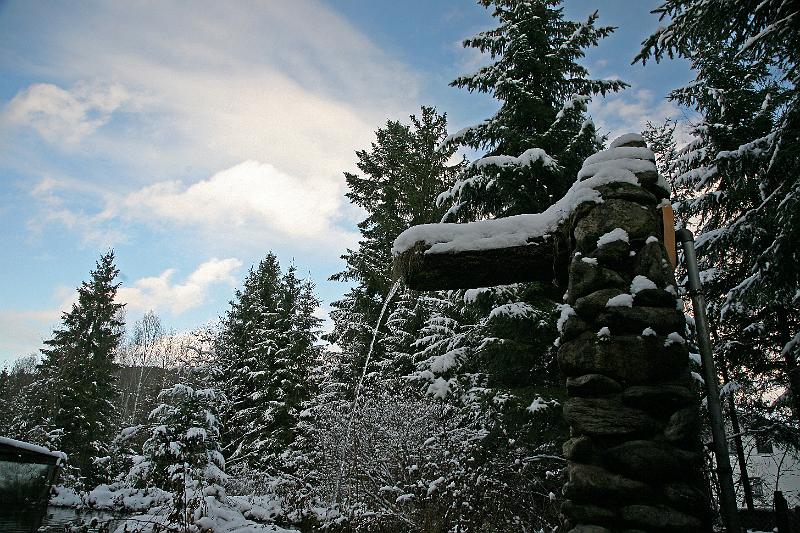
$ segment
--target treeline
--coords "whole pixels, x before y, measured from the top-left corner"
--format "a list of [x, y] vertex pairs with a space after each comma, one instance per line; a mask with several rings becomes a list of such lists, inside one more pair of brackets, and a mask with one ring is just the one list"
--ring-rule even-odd
[[[472, 290], [420, 293], [394, 284], [391, 243], [404, 229], [416, 224], [444, 221], [461, 222], [543, 211], [569, 189], [584, 159], [602, 147], [605, 140], [586, 112], [590, 99], [626, 88], [622, 81], [593, 79], [579, 59], [614, 29], [597, 25], [597, 13], [580, 22], [565, 19], [557, 1], [481, 0], [497, 24], [463, 43], [488, 55], [488, 65], [450, 85], [489, 94], [499, 102], [498, 112], [476, 125], [447, 136], [446, 116], [427, 106], [407, 123], [391, 120], [378, 130], [371, 146], [357, 152], [359, 173], [346, 173], [347, 198], [366, 212], [358, 245], [344, 254], [345, 269], [332, 278], [350, 283], [349, 291], [332, 305], [333, 330], [321, 342], [313, 286], [270, 254], [250, 271], [218, 325], [181, 337], [164, 335], [154, 314], [136, 323], [124, 341], [113, 254], [104, 255], [35, 365], [28, 359], [0, 375], [0, 432], [68, 452], [68, 480], [76, 486], [158, 487], [176, 494], [190, 487], [217, 487], [211, 494], [272, 494], [281, 502], [271, 517], [281, 523], [307, 529], [390, 531], [546, 531], [557, 525], [564, 476], [561, 449], [567, 430], [560, 413], [563, 384], [556, 358], [558, 292], [554, 284], [521, 284]], [[797, 44], [800, 20], [789, 3], [777, 1], [668, 0], [658, 11], [668, 16], [667, 25], [643, 43], [637, 61], [679, 56], [690, 59], [697, 78], [669, 96], [702, 118], [689, 125], [694, 140], [679, 146], [674, 122], [649, 126], [645, 134], [673, 191], [679, 220], [695, 230], [714, 334], [715, 355], [724, 380], [728, 413], [741, 415], [739, 433], [755, 433], [797, 448], [800, 411], [800, 262], [800, 179]], [[483, 154], [472, 162], [459, 155], [467, 149]]]

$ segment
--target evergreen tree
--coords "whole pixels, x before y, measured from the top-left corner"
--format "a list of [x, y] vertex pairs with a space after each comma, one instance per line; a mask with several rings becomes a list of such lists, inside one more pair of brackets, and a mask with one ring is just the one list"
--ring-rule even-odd
[[294, 442], [300, 405], [309, 397], [308, 373], [310, 365], [316, 358], [319, 320], [313, 315], [319, 304], [311, 282], [297, 279], [293, 265], [282, 275], [276, 256], [270, 254], [249, 272], [222, 322], [222, 327], [215, 342], [217, 355], [228, 403], [225, 412], [227, 428], [223, 436], [225, 450], [232, 465], [239, 464], [258, 467], [274, 473], [280, 469], [277, 459]]
[[190, 527], [199, 523], [208, 513], [209, 498], [217, 497], [224, 498], [224, 491], [221, 486], [226, 479], [225, 466], [219, 443], [220, 431], [217, 408], [222, 399], [214, 388], [195, 388], [187, 384], [180, 383], [162, 391], [159, 398], [162, 402], [150, 415], [152, 423], [151, 435], [143, 445], [143, 458], [134, 465], [129, 475], [131, 480], [146, 487], [157, 487], [172, 493], [173, 504], [168, 521], [183, 531], [194, 531]]
[[[489, 94], [500, 101], [500, 109], [496, 114], [478, 125], [464, 129], [448, 137], [445, 144], [485, 151], [485, 155], [467, 166], [451, 188], [438, 197], [437, 202], [452, 205], [443, 219], [465, 221], [543, 211], [562, 196], [575, 180], [583, 160], [601, 147], [592, 120], [585, 115], [586, 105], [593, 95], [616, 91], [627, 85], [617, 80], [597, 80], [589, 78], [587, 70], [578, 63], [585, 50], [613, 31], [612, 27], [596, 27], [597, 11], [582, 23], [564, 20], [559, 1], [480, 0], [479, 4], [490, 9], [499, 26], [464, 41], [464, 46], [489, 54], [492, 63], [473, 74], [457, 78], [451, 85]], [[546, 382], [558, 376], [541, 371], [546, 369], [555, 370], [552, 342], [556, 336], [553, 316], [544, 317], [555, 307], [549, 301], [558, 297], [551, 286], [527, 284], [487, 291], [479, 303], [469, 296], [467, 305], [476, 305], [475, 321], [468, 325], [485, 336], [475, 345], [480, 347], [469, 360], [473, 370], [480, 368], [500, 387]], [[453, 305], [459, 306], [470, 291], [455, 294]]]
[[[676, 161], [679, 155], [675, 133], [679, 122], [669, 118], [666, 118], [663, 123], [657, 124], [647, 120], [645, 129], [642, 134], [649, 148], [654, 152], [656, 160], [656, 164], [659, 175], [663, 176], [668, 183], [673, 184], [674, 180], [673, 174], [676, 169]], [[673, 186], [673, 195], [672, 199], [675, 200], [675, 191]]]
[[[369, 149], [357, 151], [359, 173], [344, 173], [349, 187], [347, 197], [368, 213], [359, 226], [362, 237], [357, 248], [348, 250], [344, 257], [346, 268], [331, 279], [356, 283], [344, 297], [333, 304], [334, 331], [325, 338], [339, 346], [340, 351], [328, 351], [318, 363], [315, 374], [316, 394], [303, 411], [303, 440], [307, 449], [303, 478], [314, 480], [317, 498], [348, 508], [355, 517], [367, 511], [369, 527], [388, 527], [398, 516], [393, 496], [377, 489], [400, 473], [413, 478], [405, 469], [413, 467], [413, 460], [426, 437], [417, 417], [428, 408], [428, 399], [421, 400], [402, 377], [414, 370], [413, 345], [425, 312], [423, 295], [401, 287], [386, 309], [373, 348], [370, 364], [365, 370], [365, 360], [383, 304], [394, 283], [392, 271], [392, 246], [396, 237], [411, 225], [439, 221], [443, 211], [434, 204], [437, 193], [453, 179], [461, 164], [449, 164], [456, 148], [437, 149], [446, 134], [446, 119], [432, 108], [423, 107], [419, 116], [411, 116], [409, 125], [392, 120], [376, 132], [376, 140]], [[353, 402], [353, 393], [364, 369], [366, 373], [357, 404]]]
[[685, 220], [698, 221], [697, 240], [698, 256], [706, 272], [705, 289], [709, 295], [709, 310], [718, 336], [716, 347], [733, 370], [743, 370], [736, 379], [759, 379], [768, 390], [778, 384], [792, 391], [794, 417], [800, 416], [800, 370], [797, 360], [800, 350], [800, 274], [797, 236], [800, 232], [800, 97], [798, 90], [798, 12], [793, 3], [774, 0], [733, 2], [689, 0], [668, 0], [654, 11], [670, 21], [645, 41], [637, 60], [678, 56], [691, 60], [697, 78], [687, 87], [674, 91], [670, 97], [700, 112], [704, 119], [694, 130], [697, 139], [681, 152], [677, 165], [676, 186], [683, 200], [679, 209]]
[[30, 386], [36, 379], [36, 355], [16, 359], [10, 368], [4, 367], [0, 374], [0, 435], [23, 440], [28, 436], [25, 434], [26, 428], [30, 426], [31, 405], [35, 399], [29, 397]]
[[578, 63], [586, 48], [594, 46], [614, 30], [610, 27], [596, 27], [597, 12], [582, 23], [564, 20], [558, 0], [479, 0], [479, 4], [491, 10], [499, 26], [463, 41], [464, 47], [476, 49], [489, 55], [493, 62], [472, 74], [456, 78], [450, 85], [492, 95], [500, 102], [500, 111], [480, 124], [466, 128], [448, 137], [446, 144], [486, 151], [483, 157], [471, 163], [451, 188], [439, 197], [439, 202], [452, 204], [445, 218], [464, 221], [541, 212], [563, 195], [575, 180], [583, 160], [601, 147], [592, 120], [585, 116], [586, 105], [593, 95], [617, 91], [627, 86], [622, 81], [589, 79], [587, 69]]
[[[452, 165], [448, 163], [456, 148], [436, 149], [446, 134], [446, 118], [430, 107], [423, 107], [419, 117], [411, 115], [409, 124], [389, 120], [385, 127], [376, 131], [376, 139], [369, 150], [357, 150], [359, 174], [346, 172], [345, 176], [349, 189], [346, 197], [367, 212], [367, 217], [359, 223], [361, 238], [357, 249], [348, 251], [342, 257], [346, 263], [345, 270], [331, 277], [332, 280], [355, 282], [355, 286], [340, 300], [332, 303], [334, 330], [326, 339], [342, 348], [348, 362], [340, 371], [339, 380], [353, 386], [362, 367], [382, 305], [393, 283], [391, 248], [396, 237], [410, 226], [437, 221], [443, 213], [434, 201], [439, 191], [453, 180], [460, 164]], [[382, 344], [377, 343], [372, 361], [385, 360]], [[383, 324], [380, 329], [381, 337], [387, 333]]]
[[280, 323], [285, 329], [285, 345], [276, 352], [276, 368], [273, 377], [273, 387], [282, 403], [276, 407], [281, 416], [276, 418], [276, 429], [273, 434], [277, 447], [274, 453], [278, 456], [279, 471], [284, 482], [294, 474], [305, 459], [304, 455], [310, 451], [301, 422], [301, 413], [316, 390], [311, 374], [314, 367], [319, 364], [320, 352], [319, 340], [321, 321], [316, 315], [320, 302], [314, 291], [314, 284], [309, 280], [301, 280], [296, 275], [296, 268], [291, 264], [282, 278], [281, 303], [279, 309]]
[[433, 298], [429, 295], [410, 290], [405, 287], [401, 287], [395, 299], [394, 308], [386, 319], [386, 336], [381, 339], [381, 345], [386, 354], [386, 359], [381, 363], [384, 369], [381, 373], [385, 376], [407, 376], [413, 373], [416, 368], [415, 346], [418, 335], [430, 316]]
[[13, 413], [10, 392], [10, 383], [11, 379], [8, 370], [4, 367], [0, 373], [0, 434], [10, 436], [11, 432], [10, 430], [13, 422]]
[[69, 312], [62, 313], [62, 326], [54, 331], [51, 339], [44, 342], [48, 348], [42, 350], [43, 358], [39, 366], [39, 377], [29, 388], [29, 396], [34, 402], [33, 427], [28, 427], [28, 433], [34, 441], [44, 442], [68, 454], [70, 467], [76, 467], [88, 486], [93, 486], [105, 479], [101, 463], [117, 428], [118, 416], [115, 401], [117, 397], [115, 353], [123, 333], [121, 314], [124, 304], [115, 303], [118, 270], [115, 265], [113, 252], [109, 251], [98, 259], [95, 270], [90, 272], [90, 280], [78, 287], [78, 299]]
[[[456, 426], [449, 434], [437, 435], [437, 445], [451, 447], [450, 464], [428, 469], [427, 475], [433, 479], [444, 477], [457, 485], [459, 490], [437, 498], [441, 505], [448, 506], [448, 527], [479, 528], [489, 526], [507, 530], [535, 527], [552, 528], [557, 522], [557, 505], [550, 493], [557, 494], [561, 482], [559, 452], [566, 430], [558, 405], [563, 394], [552, 345], [555, 334], [548, 303], [538, 308], [524, 302], [533, 300], [523, 291], [533, 286], [506, 286], [440, 294], [429, 299], [433, 309], [415, 341], [418, 370], [413, 376], [422, 382], [422, 390], [446, 406]], [[461, 500], [470, 503], [459, 508]]]

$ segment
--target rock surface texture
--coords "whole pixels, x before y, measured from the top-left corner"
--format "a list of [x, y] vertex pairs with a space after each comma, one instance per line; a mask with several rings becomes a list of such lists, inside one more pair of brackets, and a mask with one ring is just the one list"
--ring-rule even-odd
[[676, 299], [676, 281], [663, 244], [663, 229], [659, 206], [669, 197], [665, 185], [654, 172], [653, 156], [639, 136], [629, 135], [612, 144], [612, 148], [587, 159], [581, 179], [603, 172], [610, 182], [598, 188], [603, 202], [585, 203], [574, 211], [568, 225], [572, 254], [569, 270], [569, 284], [562, 313], [559, 363], [567, 379], [568, 399], [563, 409], [572, 433], [564, 448], [570, 478], [563, 491], [567, 499], [562, 508], [566, 531], [583, 532], [647, 531], [652, 532], [694, 532], [707, 530], [709, 521], [698, 434], [698, 404], [689, 368], [682, 307]]

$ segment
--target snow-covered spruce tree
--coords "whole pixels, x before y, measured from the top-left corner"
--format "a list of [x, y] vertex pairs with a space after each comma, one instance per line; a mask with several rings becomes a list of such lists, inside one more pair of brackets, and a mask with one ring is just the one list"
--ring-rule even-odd
[[117, 428], [118, 416], [115, 402], [117, 398], [115, 352], [122, 336], [124, 325], [120, 318], [123, 305], [114, 301], [119, 284], [116, 280], [118, 270], [114, 264], [114, 254], [110, 250], [98, 260], [88, 282], [83, 282], [78, 289], [78, 299], [69, 311], [62, 313], [62, 324], [46, 342], [37, 380], [29, 386], [28, 397], [32, 400], [31, 429], [40, 436], [31, 434], [33, 441], [40, 441], [45, 434], [51, 440], [49, 444], [68, 454], [70, 466], [77, 469], [87, 487], [92, 487], [105, 480], [105, 473], [98, 461], [107, 456], [107, 448]]
[[698, 75], [690, 85], [673, 93], [673, 98], [699, 111], [704, 117], [695, 132], [699, 139], [683, 151], [677, 184], [689, 198], [681, 206], [684, 216], [699, 219], [698, 254], [709, 274], [705, 289], [711, 296], [709, 314], [716, 320], [720, 348], [733, 367], [741, 366], [770, 382], [778, 373], [779, 384], [790, 389], [795, 420], [800, 414], [800, 371], [797, 360], [800, 349], [800, 250], [796, 236], [800, 233], [800, 102], [798, 61], [800, 57], [800, 14], [795, 3], [778, 0], [727, 2], [720, 0], [667, 0], [654, 11], [670, 21], [645, 41], [637, 60], [678, 56], [690, 59]]
[[37, 360], [35, 354], [30, 356], [17, 359], [10, 368], [4, 367], [0, 373], [0, 434], [13, 438], [24, 440], [29, 437], [25, 432], [30, 426], [31, 406], [34, 400], [28, 398], [31, 391], [29, 386], [37, 378], [36, 369]]
[[650, 126], [645, 136], [657, 155], [660, 172], [673, 183], [673, 200], [681, 219], [699, 227], [698, 248], [711, 326], [715, 357], [725, 383], [722, 394], [733, 436], [730, 449], [736, 452], [747, 506], [753, 508], [753, 495], [747, 470], [746, 448], [741, 435], [753, 433], [791, 447], [797, 447], [799, 436], [794, 424], [788, 424], [792, 395], [785, 395], [775, 403], [776, 392], [787, 388], [786, 360], [776, 349], [775, 321], [771, 319], [769, 306], [754, 309], [750, 298], [741, 301], [738, 287], [753, 271], [756, 255], [748, 255], [752, 246], [759, 247], [771, 241], [763, 216], [755, 213], [767, 196], [762, 189], [768, 154], [761, 146], [747, 146], [750, 139], [767, 134], [771, 129], [777, 101], [770, 97], [776, 90], [767, 70], [741, 61], [735, 49], [719, 48], [699, 52], [693, 60], [698, 78], [695, 83], [673, 92], [671, 98], [701, 113], [702, 118], [693, 125], [694, 140], [678, 151], [674, 138], [675, 124], [668, 122], [659, 127]]
[[517, 301], [521, 288], [511, 286], [456, 292], [429, 298], [433, 310], [416, 340], [418, 370], [414, 375], [422, 384], [422, 390], [440, 402], [452, 424], [448, 430], [430, 435], [436, 445], [449, 450], [448, 460], [428, 463], [424, 471], [427, 481], [448, 480], [436, 483], [435, 506], [443, 510], [442, 521], [449, 528], [496, 527], [507, 531], [533, 527], [549, 529], [557, 524], [558, 504], [551, 495], [559, 492], [560, 446], [566, 431], [556, 399], [562, 394], [547, 344], [552, 341], [549, 307], [541, 309]]
[[[498, 112], [480, 124], [463, 129], [447, 138], [445, 146], [462, 146], [485, 152], [484, 156], [469, 164], [451, 187], [437, 198], [438, 204], [451, 205], [443, 220], [467, 221], [543, 211], [562, 196], [575, 180], [583, 160], [601, 147], [594, 125], [584, 111], [592, 96], [620, 90], [626, 86], [622, 81], [590, 79], [586, 69], [578, 63], [585, 50], [612, 32], [613, 28], [596, 26], [597, 12], [581, 23], [564, 19], [558, 1], [480, 0], [480, 4], [491, 10], [499, 26], [464, 41], [464, 46], [485, 52], [493, 62], [470, 75], [452, 81], [453, 86], [490, 94], [501, 103]], [[484, 334], [469, 357], [460, 360], [487, 374], [494, 386], [501, 388], [531, 385], [551, 385], [559, 378], [555, 371], [553, 343], [556, 337], [553, 300], [561, 299], [550, 286], [528, 284], [486, 290], [480, 303], [471, 298], [475, 291], [455, 293], [454, 305], [477, 305], [476, 321], [469, 325]]]
[[[367, 217], [359, 225], [362, 237], [358, 247], [345, 255], [346, 269], [332, 278], [356, 283], [344, 298], [333, 304], [334, 331], [326, 338], [341, 347], [341, 352], [328, 352], [320, 366], [318, 392], [304, 412], [304, 424], [316, 463], [309, 466], [309, 479], [313, 477], [320, 487], [318, 494], [323, 503], [337, 502], [338, 512], [350, 513], [348, 523], [356, 528], [359, 516], [369, 516], [373, 527], [382, 527], [396, 519], [395, 495], [368, 490], [377, 481], [414, 465], [407, 453], [395, 454], [387, 442], [401, 443], [404, 449], [421, 447], [425, 440], [419, 422], [408, 413], [424, 412], [431, 402], [409, 388], [402, 377], [414, 369], [413, 347], [424, 306], [420, 294], [401, 287], [384, 314], [354, 414], [353, 394], [365, 368], [365, 360], [382, 305], [393, 284], [391, 250], [394, 239], [411, 225], [438, 221], [444, 212], [434, 204], [437, 193], [454, 179], [459, 167], [448, 163], [455, 149], [436, 150], [446, 134], [446, 118], [428, 107], [423, 107], [419, 116], [411, 116], [409, 125], [392, 120], [376, 132], [376, 140], [369, 149], [357, 152], [359, 173], [345, 173], [349, 187], [348, 198], [367, 212]], [[370, 470], [376, 465], [383, 465], [381, 472]]]
[[[307, 428], [303, 423], [302, 415], [319, 389], [313, 375], [320, 363], [321, 349], [319, 342], [321, 319], [315, 314], [320, 304], [312, 281], [299, 279], [296, 275], [296, 269], [292, 264], [282, 278], [282, 303], [280, 308], [281, 322], [286, 328], [287, 345], [276, 352], [276, 367], [273, 379], [273, 388], [276, 392], [276, 412], [281, 416], [275, 417], [275, 428], [270, 436], [274, 439], [277, 446], [274, 454], [275, 490], [292, 509], [306, 508], [312, 488], [303, 477], [311, 460], [308, 456], [314, 452], [313, 443], [309, 438]], [[293, 520], [298, 517], [288, 517]]]
[[[401, 286], [387, 309], [374, 343], [372, 356], [367, 366], [363, 358], [359, 365], [353, 365], [348, 352], [327, 352], [319, 368], [317, 393], [304, 412], [308, 451], [305, 478], [316, 483], [316, 495], [322, 505], [331, 508], [323, 523], [334, 530], [426, 531], [424, 516], [430, 510], [420, 499], [395, 501], [410, 490], [405, 487], [423, 484], [417, 464], [426, 459], [425, 443], [437, 423], [435, 416], [439, 411], [428, 398], [404, 378], [414, 370], [414, 343], [426, 312], [427, 296]], [[373, 323], [369, 328], [368, 349], [375, 327]]]
[[6, 435], [10, 435], [10, 431], [14, 416], [14, 412], [12, 406], [12, 401], [10, 393], [11, 383], [11, 378], [7, 368], [4, 367], [0, 373], [0, 434]]
[[[346, 263], [346, 269], [330, 278], [338, 281], [355, 282], [355, 286], [339, 301], [333, 302], [331, 315], [335, 329], [326, 339], [342, 348], [347, 365], [340, 369], [340, 380], [353, 386], [362, 367], [383, 302], [393, 284], [391, 248], [395, 238], [409, 226], [439, 221], [443, 211], [435, 205], [435, 199], [440, 190], [452, 182], [460, 166], [447, 164], [455, 151], [455, 147], [436, 150], [446, 133], [446, 118], [430, 107], [423, 107], [419, 116], [410, 116], [410, 124], [388, 120], [386, 126], [376, 131], [376, 140], [369, 149], [357, 151], [359, 174], [346, 172], [345, 176], [348, 186], [347, 199], [367, 212], [367, 217], [359, 223], [361, 239], [356, 250], [349, 250], [342, 257]], [[380, 343], [375, 346], [374, 361], [385, 360], [383, 347]], [[382, 325], [379, 333], [386, 334], [386, 328]]]
[[622, 81], [590, 79], [586, 68], [578, 63], [586, 48], [597, 45], [598, 41], [612, 32], [612, 27], [596, 27], [597, 13], [592, 14], [584, 23], [564, 20], [558, 0], [479, 0], [479, 4], [491, 10], [499, 26], [463, 41], [464, 46], [487, 54], [493, 62], [472, 74], [459, 77], [452, 82], [452, 86], [489, 94], [500, 102], [500, 108], [496, 114], [479, 124], [463, 129], [447, 138], [445, 146], [464, 146], [485, 153], [484, 157], [472, 162], [451, 188], [439, 197], [438, 203], [452, 205], [444, 218], [466, 221], [542, 211], [562, 196], [574, 181], [584, 159], [600, 148], [593, 122], [585, 115], [586, 105], [593, 95], [617, 91], [627, 86]]
[[242, 290], [237, 291], [214, 344], [222, 376], [222, 388], [228, 400], [224, 415], [227, 422], [223, 440], [226, 455], [231, 465], [257, 467], [263, 472], [278, 474], [282, 468], [279, 459], [294, 441], [300, 404], [309, 397], [308, 378], [309, 367], [316, 358], [319, 321], [313, 314], [320, 303], [314, 294], [312, 282], [299, 280], [292, 265], [283, 275], [276, 257], [270, 253], [245, 278]]
[[219, 427], [217, 407], [221, 399], [219, 393], [211, 388], [196, 388], [184, 383], [179, 383], [163, 391], [159, 396], [161, 403], [150, 415], [152, 426], [151, 434], [144, 444], [142, 460], [133, 466], [129, 478], [147, 487], [156, 487], [172, 493], [172, 506], [167, 522], [181, 531], [199, 530], [203, 519], [208, 513], [208, 498], [224, 497], [222, 485], [226, 478], [224, 471], [225, 465], [219, 442]]
[[698, 72], [698, 82], [672, 92], [671, 97], [684, 105], [690, 106], [702, 114], [702, 119], [692, 128], [695, 139], [677, 153], [669, 173], [673, 177], [678, 218], [697, 226], [698, 253], [704, 273], [704, 285], [720, 360], [754, 378], [775, 372], [778, 358], [769, 345], [775, 343], [765, 335], [764, 320], [769, 318], [770, 309], [755, 310], [741, 299], [743, 285], [756, 267], [757, 251], [772, 242], [768, 217], [756, 212], [768, 194], [763, 188], [764, 171], [768, 156], [763, 145], [740, 149], [749, 139], [766, 135], [771, 128], [774, 101], [768, 98], [771, 84], [766, 71], [753, 72], [734, 57], [736, 51], [719, 49], [715, 51], [708, 50], [692, 61]]
[[387, 368], [381, 374], [389, 376], [393, 375], [405, 377], [413, 373], [416, 369], [415, 345], [420, 331], [428, 319], [433, 308], [432, 302], [437, 300], [435, 296], [419, 293], [402, 286], [395, 297], [393, 309], [385, 319], [386, 333], [380, 340], [381, 347], [386, 352], [386, 358], [382, 365]]

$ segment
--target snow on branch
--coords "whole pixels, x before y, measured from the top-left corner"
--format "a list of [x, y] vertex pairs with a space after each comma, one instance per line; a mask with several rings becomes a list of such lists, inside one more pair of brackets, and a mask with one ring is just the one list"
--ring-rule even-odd
[[499, 155], [483, 157], [470, 164], [470, 167], [479, 168], [483, 168], [489, 166], [498, 166], [502, 167], [511, 166], [530, 166], [540, 160], [544, 167], [554, 169], [558, 167], [557, 161], [540, 148], [533, 148], [525, 151], [518, 157], [506, 155]]
[[457, 143], [472, 132], [485, 126], [485, 122], [480, 124], [468, 126], [448, 135], [437, 145], [436, 150], [441, 151], [452, 144]]
[[[431, 247], [425, 252], [434, 254], [493, 249], [525, 245], [534, 240], [542, 238], [554, 232], [563, 221], [567, 219], [578, 205], [588, 202], [603, 203], [601, 195], [595, 188], [609, 183], [624, 182], [638, 185], [639, 183], [634, 173], [618, 166], [618, 160], [613, 159], [595, 164], [594, 175], [582, 181], [576, 181], [562, 198], [542, 213], [517, 215], [498, 219], [478, 221], [464, 224], [452, 223], [425, 224], [411, 227], [400, 234], [394, 243], [392, 252], [395, 257], [409, 250], [420, 242]], [[651, 170], [647, 165], [644, 170]], [[656, 170], [653, 163], [652, 170]]]

